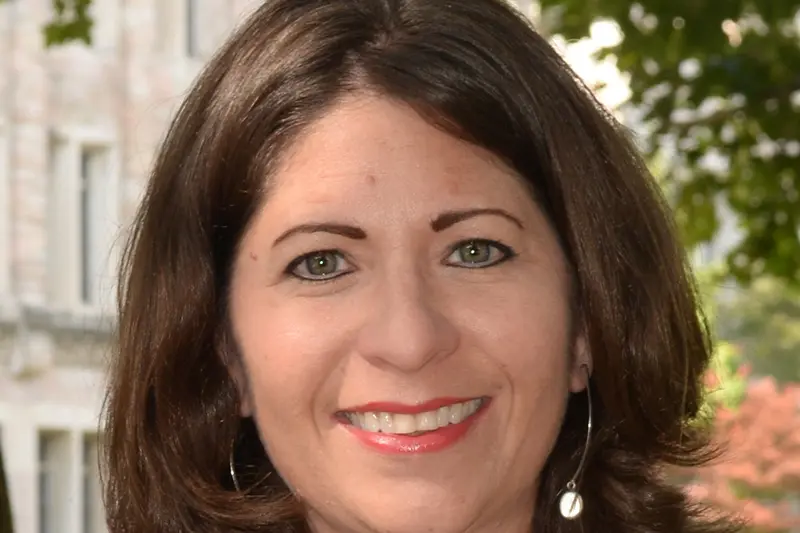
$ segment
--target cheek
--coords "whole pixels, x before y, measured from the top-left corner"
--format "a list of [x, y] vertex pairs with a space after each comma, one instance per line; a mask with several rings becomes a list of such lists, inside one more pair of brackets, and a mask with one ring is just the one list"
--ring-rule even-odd
[[505, 443], [516, 448], [509, 451], [506, 457], [515, 457], [535, 470], [547, 455], [559, 430], [569, 392], [571, 353], [573, 349], [571, 314], [565, 283], [552, 282], [539, 284], [529, 283], [519, 285], [520, 291], [505, 293], [502, 301], [489, 301], [490, 311], [482, 315], [481, 338], [485, 347], [484, 352], [490, 354], [496, 367], [504, 374], [504, 380], [509, 386], [510, 394], [503, 399], [510, 404], [500, 411], [507, 413], [506, 423], [510, 437]]
[[346, 328], [340, 327], [343, 321], [334, 321], [330, 311], [291, 303], [284, 305], [267, 305], [268, 299], [259, 296], [254, 292], [235, 301], [234, 326], [240, 351], [245, 362], [253, 407], [259, 418], [277, 420], [295, 427], [308, 422], [315, 411], [314, 407], [321, 389], [336, 372], [346, 340]]
[[500, 367], [508, 373], [512, 381], [542, 377], [553, 377], [565, 373], [572, 349], [571, 328], [571, 312], [564, 282], [555, 278], [536, 283], [540, 278], [532, 277], [516, 283], [499, 293], [487, 293], [478, 301], [464, 302], [460, 313], [475, 342], [484, 347], [484, 351], [490, 355]]
[[529, 423], [541, 428], [560, 424], [563, 406], [569, 394], [569, 371], [573, 347], [570, 309], [566, 300], [560, 293], [558, 298], [547, 298], [537, 301], [529, 301], [524, 304], [525, 310], [516, 326], [517, 335], [514, 342], [514, 349], [510, 352], [508, 364], [515, 395], [520, 398], [520, 403], [527, 406]]
[[272, 307], [250, 303], [250, 305], [240, 305], [234, 323], [242, 356], [246, 365], [254, 418], [263, 446], [283, 480], [300, 496], [311, 483], [316, 489], [329, 483], [321, 466], [313, 469], [310, 478], [308, 465], [317, 461], [320, 454], [319, 437], [320, 430], [334, 423], [327, 417], [333, 410], [326, 402], [335, 396], [328, 391], [342, 382], [340, 367], [346, 339], [345, 317], [340, 314], [339, 321], [333, 320], [326, 311], [315, 312], [307, 306], [291, 305]]

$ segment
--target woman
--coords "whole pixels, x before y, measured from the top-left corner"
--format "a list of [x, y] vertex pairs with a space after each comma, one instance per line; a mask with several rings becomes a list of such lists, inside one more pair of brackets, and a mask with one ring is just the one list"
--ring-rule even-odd
[[663, 477], [664, 467], [700, 463], [705, 457], [705, 436], [691, 429], [701, 401], [701, 377], [709, 359], [709, 347], [686, 265], [661, 196], [632, 145], [554, 51], [511, 8], [495, 0], [270, 0], [228, 41], [198, 80], [175, 120], [156, 162], [122, 270], [119, 352], [113, 367], [107, 410], [107, 502], [110, 533], [271, 531], [445, 533], [592, 531], [599, 532], [718, 532], [724, 525], [707, 523]]

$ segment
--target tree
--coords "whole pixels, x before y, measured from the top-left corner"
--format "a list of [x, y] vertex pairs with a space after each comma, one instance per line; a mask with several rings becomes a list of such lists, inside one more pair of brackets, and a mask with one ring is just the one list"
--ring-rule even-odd
[[47, 45], [60, 44], [72, 41], [80, 41], [90, 44], [93, 22], [90, 16], [90, 8], [92, 0], [52, 0], [56, 18], [44, 27], [45, 40]]
[[716, 307], [715, 318], [716, 334], [718, 338], [734, 344], [740, 347], [754, 374], [761, 376], [772, 375], [779, 383], [800, 382], [800, 295], [787, 291], [785, 285], [777, 280], [763, 277], [756, 280], [748, 287], [735, 290], [720, 299]]
[[[44, 28], [44, 36], [45, 42], [48, 46], [76, 41], [91, 43], [91, 32], [93, 23], [90, 14], [91, 5], [93, 0], [52, 0], [54, 17]], [[8, 0], [0, 0], [1, 4]]]
[[[753, 304], [750, 300], [780, 300], [781, 296], [772, 293], [772, 289], [780, 289], [781, 285], [773, 280], [760, 278], [750, 287], [739, 289], [731, 298], [719, 284], [719, 269], [707, 268], [697, 273], [704, 310], [720, 339], [716, 344], [713, 361], [705, 377], [706, 401], [696, 422], [712, 429], [723, 454], [709, 467], [670, 470], [669, 474], [674, 482], [683, 485], [695, 500], [714, 509], [742, 517], [748, 524], [748, 533], [784, 533], [788, 531], [800, 531], [800, 515], [797, 511], [800, 498], [800, 383], [788, 383], [781, 388], [772, 376], [754, 378], [752, 371], [756, 363], [774, 360], [770, 348], [757, 355], [748, 352], [748, 348], [757, 343], [741, 342], [734, 344], [726, 341], [726, 321], [737, 320], [740, 311], [746, 322], [754, 322], [761, 327], [753, 332], [768, 345], [779, 346], [781, 342], [764, 336], [773, 334], [779, 339], [786, 338], [786, 332], [762, 327], [773, 320], [782, 325], [785, 321], [777, 305]], [[787, 364], [797, 360], [797, 354], [786, 353]], [[783, 291], [782, 296], [789, 308], [792, 300]], [[744, 332], [743, 326], [736, 324], [735, 330]], [[770, 297], [756, 296], [765, 290]], [[771, 313], [771, 316], [758, 316], [758, 313]], [[754, 305], [753, 309], [741, 310]]]
[[713, 505], [718, 509], [741, 516], [749, 523], [752, 532], [781, 532], [800, 528], [800, 516], [794, 508], [800, 500], [800, 386], [794, 385], [780, 389], [772, 378], [763, 378], [751, 383], [741, 403], [734, 407], [722, 405], [717, 406], [714, 418], [716, 437], [724, 447], [725, 455], [712, 466], [698, 469], [688, 487], [691, 495], [698, 501]]
[[730, 208], [741, 226], [743, 238], [727, 255], [728, 272], [744, 283], [765, 273], [800, 286], [800, 57], [800, 0], [639, 0], [541, 0], [543, 30], [550, 34], [559, 34], [570, 40], [586, 37], [595, 21], [614, 22], [623, 38], [598, 52], [598, 58], [615, 57], [618, 69], [630, 78], [631, 104], [643, 122], [645, 150], [652, 156], [666, 154], [666, 181], [687, 245], [711, 241], [720, 226], [720, 206]]

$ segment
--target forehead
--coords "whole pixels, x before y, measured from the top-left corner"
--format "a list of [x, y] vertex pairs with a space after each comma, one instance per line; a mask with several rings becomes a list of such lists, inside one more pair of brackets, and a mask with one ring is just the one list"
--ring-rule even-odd
[[417, 202], [435, 201], [447, 198], [472, 202], [530, 202], [521, 178], [491, 153], [454, 137], [432, 125], [403, 103], [375, 96], [355, 96], [344, 100], [305, 131], [289, 149], [274, 177], [271, 202], [289, 201], [316, 204], [343, 200], [351, 202], [381, 199], [398, 201], [402, 198], [414, 197]]

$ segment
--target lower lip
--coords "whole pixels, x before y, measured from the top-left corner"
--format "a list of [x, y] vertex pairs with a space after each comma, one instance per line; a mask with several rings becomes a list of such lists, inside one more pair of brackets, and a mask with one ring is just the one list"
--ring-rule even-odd
[[365, 445], [386, 454], [406, 454], [429, 453], [446, 449], [461, 440], [472, 426], [488, 407], [489, 402], [487, 399], [476, 412], [458, 424], [451, 424], [439, 429], [415, 436], [366, 431], [349, 424], [343, 423], [341, 424]]

